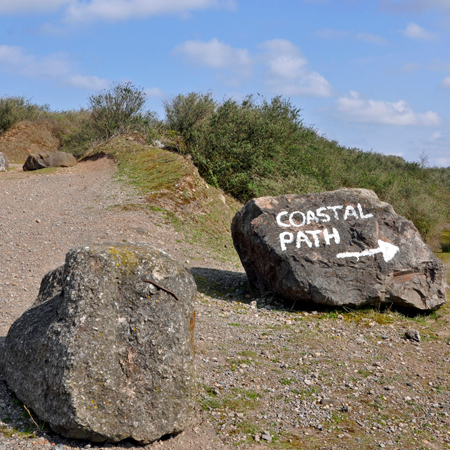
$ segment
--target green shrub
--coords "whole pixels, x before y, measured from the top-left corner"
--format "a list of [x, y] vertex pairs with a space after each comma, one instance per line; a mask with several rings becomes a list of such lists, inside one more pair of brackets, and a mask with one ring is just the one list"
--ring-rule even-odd
[[0, 135], [6, 131], [17, 122], [25, 120], [36, 120], [38, 116], [42, 116], [50, 110], [48, 105], [39, 106], [31, 103], [28, 99], [18, 96], [20, 97], [4, 97], [0, 98]]
[[[60, 124], [60, 137], [62, 150], [70, 152], [80, 158], [93, 144], [104, 141], [118, 134], [124, 134], [134, 132], [139, 132], [149, 141], [157, 136], [156, 130], [161, 126], [154, 112], [143, 110], [146, 103], [146, 96], [144, 91], [128, 82], [114, 84], [109, 90], [105, 90], [89, 97], [89, 110], [84, 110], [61, 113], [59, 118]], [[67, 118], [73, 118], [72, 127], [66, 125]]]
[[163, 101], [166, 117], [166, 126], [167, 128], [183, 135], [186, 140], [189, 141], [192, 133], [211, 117], [216, 108], [217, 104], [210, 93], [203, 94], [199, 93], [190, 93], [186, 95], [179, 95], [172, 99]]
[[133, 131], [138, 129], [144, 131], [146, 127], [150, 125], [155, 118], [153, 113], [147, 111], [143, 111], [146, 101], [146, 96], [144, 91], [128, 82], [114, 84], [109, 90], [105, 90], [89, 97], [91, 116], [89, 122], [89, 127], [92, 135], [99, 139], [107, 139], [118, 133]]

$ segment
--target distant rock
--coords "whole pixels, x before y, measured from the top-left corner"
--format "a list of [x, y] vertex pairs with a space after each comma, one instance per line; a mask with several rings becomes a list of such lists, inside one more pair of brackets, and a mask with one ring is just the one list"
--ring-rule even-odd
[[29, 171], [36, 170], [44, 168], [53, 167], [70, 167], [74, 166], [78, 163], [75, 158], [72, 154], [58, 151], [59, 152], [46, 152], [37, 154], [33, 154], [29, 155], [23, 167], [23, 171]]
[[329, 305], [374, 305], [391, 303], [423, 310], [434, 310], [445, 302], [446, 284], [443, 265], [425, 244], [412, 222], [395, 213], [391, 205], [380, 201], [373, 191], [362, 189], [341, 189], [336, 191], [303, 195], [290, 195], [258, 198], [250, 201], [237, 213], [232, 222], [233, 241], [251, 284], [262, 292], [271, 292], [299, 305], [306, 300]]
[[414, 329], [410, 329], [405, 332], [405, 338], [409, 340], [417, 342], [421, 342], [421, 338], [420, 333], [416, 330]]
[[8, 170], [9, 166], [7, 158], [5, 154], [0, 152], [0, 172]]
[[182, 431], [191, 420], [195, 387], [193, 351], [194, 303], [196, 296], [196, 285], [189, 271], [162, 252], [144, 244], [101, 244], [73, 249], [67, 254], [65, 265], [47, 274], [42, 281], [38, 299], [11, 327], [6, 338], [1, 367], [8, 384], [18, 397], [55, 431], [71, 438], [115, 442], [128, 438], [146, 444], [168, 434], [176, 434]]
[[153, 147], [160, 149], [164, 149], [165, 147], [165, 145], [159, 140], [152, 140], [152, 143]]

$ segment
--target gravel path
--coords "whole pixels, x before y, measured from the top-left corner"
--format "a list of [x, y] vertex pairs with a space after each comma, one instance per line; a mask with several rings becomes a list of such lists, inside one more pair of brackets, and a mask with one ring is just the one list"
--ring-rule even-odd
[[[273, 298], [253, 298], [248, 294], [245, 275], [230, 264], [220, 263], [198, 245], [189, 244], [159, 214], [135, 207], [131, 210], [123, 207], [131, 203], [137, 205], [143, 201], [136, 193], [113, 181], [115, 167], [108, 159], [99, 159], [49, 173], [24, 173], [17, 170], [0, 175], [1, 208], [0, 231], [0, 306], [0, 341], [4, 339], [10, 325], [35, 300], [42, 275], [63, 263], [66, 252], [73, 246], [95, 242], [145, 241], [158, 246], [191, 268], [199, 288], [197, 307], [196, 354], [198, 385], [198, 409], [190, 429], [176, 437], [149, 445], [144, 448], [167, 450], [227, 450], [238, 447], [256, 450], [266, 448], [321, 449], [450, 449], [450, 315], [447, 307], [426, 318], [410, 318], [394, 313], [337, 313], [326, 310], [291, 311], [285, 309]], [[29, 438], [19, 431], [34, 426], [30, 417], [17, 403], [4, 382], [0, 379], [0, 449], [142, 448], [131, 442], [99, 445], [67, 440], [49, 431], [38, 431]], [[421, 342], [403, 338], [406, 330], [415, 328], [421, 334]]]

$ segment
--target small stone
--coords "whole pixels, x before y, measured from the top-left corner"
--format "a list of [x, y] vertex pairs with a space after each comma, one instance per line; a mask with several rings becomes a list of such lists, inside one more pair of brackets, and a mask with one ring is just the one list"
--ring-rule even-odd
[[340, 402], [338, 400], [327, 398], [323, 398], [320, 400], [320, 404], [325, 405], [335, 406], [339, 406]]
[[257, 307], [257, 301], [255, 300], [253, 301], [251, 301], [250, 304], [250, 308], [252, 309], [256, 309]]
[[405, 338], [412, 341], [419, 342], [421, 341], [421, 337], [419, 332], [417, 330], [413, 329], [410, 329], [405, 332]]
[[40, 219], [36, 219], [36, 223], [41, 223], [41, 220]]
[[265, 430], [261, 436], [262, 439], [269, 443], [273, 442], [272, 441], [272, 437], [269, 432], [266, 431]]
[[261, 438], [262, 437], [258, 434], [255, 434], [254, 436], [254, 440], [257, 442], [259, 442]]

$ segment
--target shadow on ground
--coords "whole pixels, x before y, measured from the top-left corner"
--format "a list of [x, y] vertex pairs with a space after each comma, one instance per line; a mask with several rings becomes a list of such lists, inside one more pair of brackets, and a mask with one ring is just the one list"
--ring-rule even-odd
[[306, 312], [319, 315], [326, 314], [337, 317], [342, 315], [346, 317], [355, 315], [376, 314], [387, 315], [392, 312], [396, 312], [406, 317], [415, 318], [434, 316], [438, 314], [438, 311], [424, 312], [411, 309], [392, 304], [377, 304], [361, 306], [340, 306], [324, 305], [308, 301], [295, 301], [280, 297], [278, 294], [270, 292], [260, 292], [251, 288], [245, 273], [206, 268], [194, 267], [191, 272], [197, 284], [197, 288], [200, 293], [213, 297], [232, 302], [237, 302], [249, 304], [255, 300], [258, 309], [263, 308], [271, 310], [288, 310], [298, 312]]

